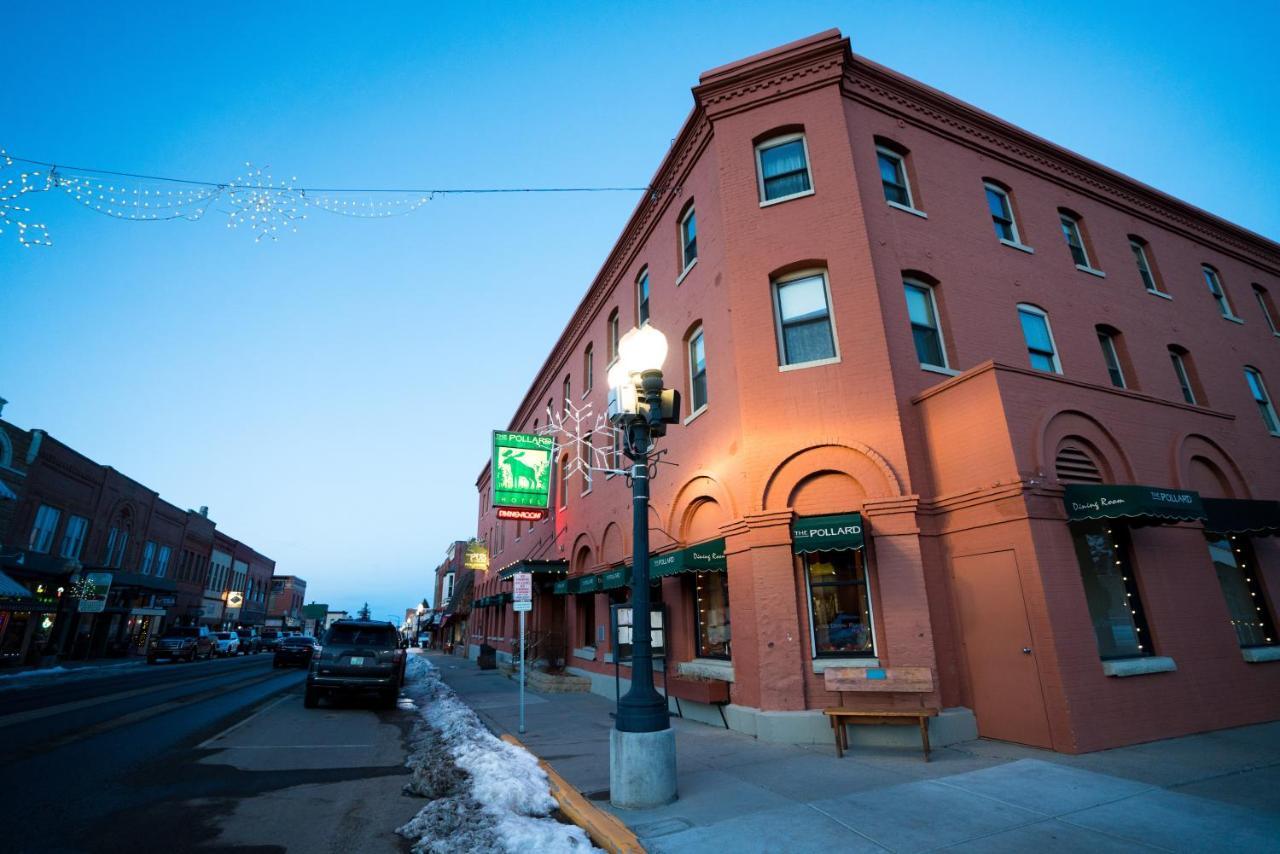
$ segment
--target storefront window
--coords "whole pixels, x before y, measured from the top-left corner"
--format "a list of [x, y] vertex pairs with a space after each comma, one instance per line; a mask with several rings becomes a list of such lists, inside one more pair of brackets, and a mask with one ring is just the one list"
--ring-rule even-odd
[[1271, 645], [1277, 643], [1273, 623], [1259, 582], [1256, 563], [1248, 537], [1226, 537], [1209, 533], [1208, 546], [1228, 608], [1233, 629], [1242, 648]]
[[864, 551], [859, 549], [808, 553], [802, 556], [809, 590], [813, 649], [815, 657], [850, 657], [875, 655], [869, 589], [867, 584]]
[[1138, 589], [1131, 565], [1127, 528], [1117, 523], [1073, 524], [1073, 537], [1088, 606], [1101, 658], [1105, 660], [1153, 655], [1154, 651], [1146, 624]]
[[583, 647], [594, 647], [596, 643], [595, 598], [595, 594], [582, 594], [577, 597], [578, 603], [578, 623], [580, 628], [579, 641]]
[[731, 655], [731, 631], [728, 588], [726, 572], [713, 572], [695, 573], [695, 592], [697, 653], [698, 657], [729, 659]]

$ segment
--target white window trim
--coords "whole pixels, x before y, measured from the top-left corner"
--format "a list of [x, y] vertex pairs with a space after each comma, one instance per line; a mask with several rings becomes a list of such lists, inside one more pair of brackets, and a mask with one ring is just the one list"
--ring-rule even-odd
[[[1083, 271], [1098, 274], [1102, 272], [1093, 267], [1086, 242], [1083, 236], [1083, 231], [1080, 224], [1080, 218], [1059, 210], [1060, 225], [1064, 221], [1069, 221], [1079, 242], [1079, 247], [1085, 259], [1085, 264], [1075, 264], [1076, 268]], [[1064, 238], [1070, 255], [1071, 254], [1072, 244]]]
[[[584, 399], [593, 391], [594, 385], [594, 375], [595, 371], [594, 364], [594, 346], [589, 346], [584, 352], [584, 388], [580, 395], [580, 399]], [[590, 358], [585, 357], [590, 352]]]
[[1190, 405], [1198, 406], [1202, 405], [1196, 395], [1195, 387], [1192, 383], [1183, 354], [1169, 348], [1168, 352], [1175, 366], [1175, 376], [1179, 383], [1179, 391], [1185, 402], [1186, 395], [1182, 393], [1184, 380], [1186, 389], [1189, 390], [1192, 398]]
[[1152, 290], [1148, 289], [1146, 291], [1147, 294], [1168, 300], [1172, 300], [1173, 296], [1163, 291]]
[[992, 217], [987, 203], [986, 205], [985, 190], [991, 190], [996, 192], [1004, 198], [1009, 212], [1010, 225], [1014, 236], [1012, 241], [997, 235], [998, 240], [1006, 245], [1025, 250], [1030, 250], [1022, 243], [1020, 230], [1012, 204], [1010, 193], [1002, 187], [992, 183], [983, 181], [984, 191], [984, 208], [988, 218]]
[[701, 658], [696, 657], [690, 661], [677, 663], [676, 670], [679, 675], [707, 678], [732, 683], [736, 680], [732, 660]]
[[785, 359], [785, 348], [779, 291], [782, 286], [798, 280], [820, 275], [822, 279], [833, 343], [834, 356], [828, 358], [796, 363], [789, 363], [778, 365], [781, 372], [841, 363], [841, 353], [828, 273], [825, 268], [810, 268], [775, 279], [771, 283], [775, 329], [775, 338], [779, 357]]
[[[925, 369], [939, 369], [944, 372], [951, 372], [945, 338], [934, 292], [934, 287], [920, 280], [909, 278], [903, 278], [904, 291], [907, 286], [915, 287], [925, 291], [935, 320], [935, 330], [938, 336], [944, 364], [940, 365], [920, 362], [920, 368]], [[912, 327], [908, 305], [908, 328]]]
[[[685, 341], [685, 354], [687, 362], [686, 379], [690, 404], [694, 401], [693, 386], [693, 371], [694, 367], [692, 349], [694, 340], [698, 337], [704, 335], [704, 327], [699, 324], [687, 337]], [[708, 400], [699, 407], [691, 412], [689, 416], [682, 422], [686, 424], [707, 408], [709, 401], [709, 391]], [[703, 340], [704, 359], [705, 361], [705, 336]]]
[[[1212, 273], [1222, 297], [1221, 304], [1219, 308], [1223, 319], [1241, 324], [1245, 322], [1234, 313], [1234, 308], [1226, 291], [1220, 274], [1217, 269], [1207, 264], [1202, 264], [1202, 280], [1206, 280], [1206, 286], [1208, 286], [1206, 273]], [[1218, 302], [1213, 290], [1209, 288], [1211, 298]], [[1222, 312], [1222, 307], [1226, 309], [1225, 313]]]
[[675, 282], [675, 284], [678, 288], [692, 270], [697, 266], [698, 258], [696, 255], [692, 262], [687, 265], [679, 275]]
[[[1132, 248], [1135, 248], [1141, 254], [1143, 263], [1155, 286], [1156, 287], [1146, 287], [1144, 282], [1144, 289], [1149, 293], [1170, 298], [1167, 294], [1159, 290], [1154, 269], [1151, 265], [1150, 260], [1145, 250], [1146, 244], [1130, 238], [1129, 242]], [[1140, 277], [1141, 279], [1141, 269], [1139, 269]]]
[[1263, 647], [1256, 647], [1242, 648], [1241, 650], [1243, 661], [1251, 663], [1262, 663], [1272, 661], [1280, 661], [1280, 646], [1267, 646]]
[[[878, 162], [879, 155], [884, 155], [897, 161], [902, 177], [908, 200], [906, 205], [886, 199], [886, 203], [891, 206], [927, 218], [926, 214], [915, 207], [914, 193], [911, 185], [905, 157], [899, 153], [883, 145], [877, 145], [875, 148]], [[883, 192], [883, 180], [881, 176], [882, 190]]]
[[1173, 672], [1177, 670], [1176, 662], [1171, 657], [1155, 656], [1128, 658], [1110, 660], [1101, 662], [1104, 675], [1111, 677], [1125, 677], [1167, 672]]
[[690, 204], [680, 218], [678, 225], [678, 234], [682, 271], [677, 282], [677, 285], [697, 262], [697, 255], [691, 260], [685, 260], [686, 243], [685, 238], [685, 226], [689, 219], [696, 215], [696, 204]]
[[[765, 140], [755, 146], [755, 154], [759, 204], [761, 208], [798, 198], [813, 195], [816, 190], [811, 159], [807, 146], [807, 139], [805, 133], [799, 132], [782, 135]], [[809, 178], [810, 189], [783, 196], [766, 200], [761, 154], [765, 150], [797, 140], [801, 140], [805, 159], [805, 168]]]
[[1110, 365], [1107, 361], [1107, 354], [1109, 353], [1114, 362], [1121, 381], [1119, 386], [1112, 386], [1124, 389], [1129, 388], [1127, 379], [1124, 374], [1124, 370], [1115, 343], [1115, 335], [1102, 330], [1098, 330], [1100, 344], [1105, 348], [1104, 357], [1104, 366], [1108, 373], [1108, 378], [1110, 382]]
[[707, 411], [709, 407], [709, 404], [704, 404], [703, 406], [691, 413], [682, 420], [682, 425], [687, 425], [693, 422]]
[[859, 661], [875, 661], [877, 664], [847, 665], [842, 663], [853, 659], [853, 657], [819, 657], [816, 651], [816, 635], [812, 605], [811, 579], [806, 564], [809, 553], [797, 555], [800, 571], [804, 577], [806, 594], [806, 604], [810, 634], [810, 651], [815, 673], [822, 672], [817, 669], [818, 661], [831, 662], [843, 662], [839, 664], [826, 664], [823, 669], [827, 666], [878, 666], [878, 654], [879, 647], [876, 626], [874, 597], [872, 593], [871, 566], [869, 555], [864, 548], [863, 558], [865, 582], [867, 590], [868, 615], [871, 632], [872, 645], [871, 656], [857, 659]]
[[812, 672], [816, 674], [823, 674], [827, 669], [853, 667], [880, 667], [880, 660], [876, 657], [867, 657], [863, 658], [853, 657], [846, 658], [815, 658], [811, 659]]
[[[1019, 303], [1016, 308], [1019, 313], [1025, 312], [1043, 317], [1053, 351], [1054, 373], [1058, 375], [1063, 374], [1058, 348], [1052, 331], [1051, 322], [1047, 312], [1032, 305]], [[1025, 350], [1030, 354], [1029, 342], [1025, 339], [1025, 334], [1021, 327], [1021, 323], [1019, 320], [1019, 333], [1023, 340]]]
[[[1265, 405], [1271, 416], [1273, 423], [1280, 427], [1280, 416], [1277, 412], [1270, 391], [1260, 370], [1247, 366], [1243, 369], [1247, 375], [1251, 375], [1255, 378], [1265, 397]], [[1260, 402], [1254, 396], [1251, 388], [1249, 388], [1250, 398], [1254, 400], [1256, 407]], [[1280, 437], [1280, 433], [1275, 430], [1268, 429], [1269, 435]], [[1250, 386], [1247, 377], [1246, 386]]]
[[1077, 270], [1087, 273], [1100, 278], [1105, 278], [1107, 273], [1091, 266], [1081, 265], [1077, 264], [1075, 266]]
[[636, 327], [649, 323], [649, 318], [646, 317], [642, 322], [640, 317], [642, 304], [647, 300], [651, 303], [651, 282], [648, 288], [649, 292], [646, 296], [646, 300], [641, 300], [641, 282], [647, 280], [649, 275], [648, 269], [646, 264], [640, 271], [635, 280], [633, 288], [635, 309]]
[[1266, 297], [1270, 293], [1256, 284], [1250, 287], [1251, 288], [1263, 317], [1272, 333], [1275, 337], [1280, 337], [1280, 328], [1277, 323], [1266, 303]]
[[1000, 243], [1008, 247], [1030, 254], [1034, 254], [1035, 250], [1030, 246], [1003, 238], [998, 238]]

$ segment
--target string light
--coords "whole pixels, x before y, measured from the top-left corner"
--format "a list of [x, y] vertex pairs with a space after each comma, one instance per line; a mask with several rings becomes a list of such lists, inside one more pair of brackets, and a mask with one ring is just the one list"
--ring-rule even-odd
[[[87, 209], [111, 218], [139, 222], [201, 219], [217, 201], [226, 204], [227, 228], [250, 230], [256, 242], [276, 240], [282, 231], [296, 232], [310, 208], [350, 218], [381, 219], [411, 214], [442, 194], [632, 192], [657, 192], [648, 187], [544, 187], [401, 189], [308, 188], [296, 186], [297, 178], [276, 182], [267, 171], [246, 162], [247, 173], [230, 182], [218, 182], [121, 172], [84, 167], [63, 167], [52, 163], [11, 156], [0, 148], [0, 233], [16, 228], [18, 242], [25, 247], [53, 245], [45, 225], [27, 221], [32, 209], [16, 200], [27, 193], [59, 190]], [[4, 172], [18, 163], [47, 168], [6, 178]]]

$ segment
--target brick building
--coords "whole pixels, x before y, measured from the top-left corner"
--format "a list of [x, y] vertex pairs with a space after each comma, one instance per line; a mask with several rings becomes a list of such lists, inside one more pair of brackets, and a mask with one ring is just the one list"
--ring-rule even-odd
[[[1271, 394], [1280, 388], [1280, 246], [860, 57], [832, 30], [705, 73], [693, 90], [694, 106], [625, 229], [511, 418], [509, 429], [533, 432], [569, 400], [603, 411], [619, 333], [647, 321], [667, 335], [666, 384], [683, 390], [686, 417], [661, 442], [678, 468], [663, 468], [653, 485], [650, 532], [657, 600], [668, 609], [669, 678], [729, 681], [728, 725], [773, 740], [830, 739], [820, 709], [842, 702], [823, 685], [828, 666], [924, 667], [933, 674], [934, 738], [944, 742], [974, 733], [1073, 753], [1280, 717], [1280, 652], [1273, 629], [1280, 558], [1280, 425]], [[551, 519], [531, 525], [495, 519], [486, 467], [479, 477], [478, 535], [489, 544], [494, 570], [478, 581], [472, 631], [510, 653], [513, 621], [501, 598], [515, 569], [535, 572], [534, 634], [560, 635], [569, 668], [613, 696], [608, 605], [627, 599], [631, 504], [623, 477], [560, 477]], [[844, 705], [921, 702], [917, 697], [858, 695]], [[715, 710], [684, 701], [684, 712], [720, 721]]]
[[302, 628], [302, 610], [305, 601], [306, 581], [292, 574], [272, 577], [267, 609], [266, 624], [291, 628]]
[[456, 540], [447, 547], [445, 557], [434, 572], [433, 601], [435, 605], [432, 618], [428, 624], [432, 632], [432, 647], [464, 653], [471, 643], [469, 621], [475, 572], [465, 567], [464, 562], [467, 540]]
[[[209, 590], [208, 571], [215, 537], [237, 549], [246, 548], [219, 532], [205, 514], [179, 509], [154, 491], [110, 467], [100, 465], [41, 430], [25, 430], [0, 419], [0, 478], [17, 498], [0, 503], [0, 570], [15, 595], [0, 595], [0, 666], [32, 664], [55, 657], [85, 658], [142, 653], [149, 638], [170, 624], [199, 621], [220, 624], [200, 614], [202, 592], [220, 605], [226, 589]], [[87, 608], [70, 595], [91, 572], [111, 579], [100, 609]]]

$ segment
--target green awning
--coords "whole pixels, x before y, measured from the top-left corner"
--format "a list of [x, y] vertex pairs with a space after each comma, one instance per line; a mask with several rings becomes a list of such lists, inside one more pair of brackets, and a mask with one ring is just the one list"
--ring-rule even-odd
[[569, 590], [569, 579], [560, 579], [554, 582], [553, 590], [553, 594], [558, 595], [568, 594]]
[[1206, 519], [1205, 509], [1197, 492], [1138, 485], [1114, 485], [1072, 484], [1065, 487], [1064, 502], [1069, 521], [1109, 519], [1128, 519], [1151, 522], [1170, 521], [1193, 521]]
[[799, 554], [826, 551], [853, 550], [862, 549], [865, 545], [862, 521], [860, 513], [840, 514], [796, 518], [792, 525], [793, 552]]
[[601, 581], [601, 589], [606, 590], [614, 590], [628, 585], [628, 569], [625, 567], [615, 567], [599, 574]]
[[523, 560], [508, 565], [499, 570], [500, 579], [506, 580], [518, 573], [531, 573], [536, 577], [559, 576], [566, 574], [568, 567], [566, 560]]
[[650, 578], [654, 579], [685, 572], [723, 571], [727, 569], [725, 553], [725, 540], [721, 538], [657, 556], [650, 556]]
[[595, 592], [601, 588], [601, 578], [597, 575], [589, 574], [591, 575], [583, 575], [569, 579], [569, 592], [576, 593], [591, 593]]
[[1280, 501], [1235, 499], [1219, 499], [1203, 498], [1202, 501], [1206, 515], [1205, 529], [1211, 533], [1263, 536], [1280, 535]]

